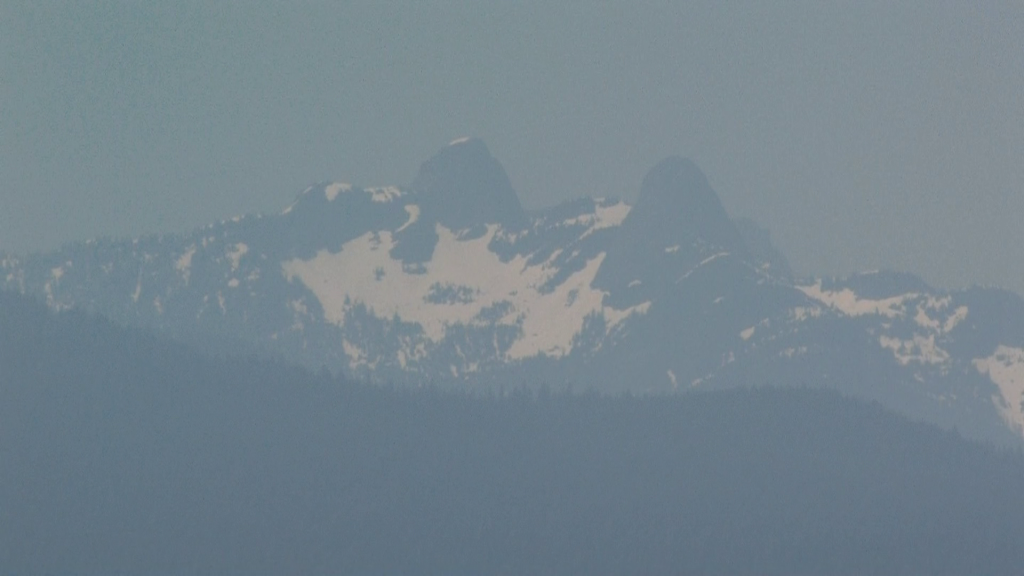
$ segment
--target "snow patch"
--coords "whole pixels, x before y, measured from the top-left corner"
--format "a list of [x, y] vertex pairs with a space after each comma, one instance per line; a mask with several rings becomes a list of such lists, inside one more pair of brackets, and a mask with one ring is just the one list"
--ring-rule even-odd
[[905, 316], [904, 304], [906, 301], [917, 297], [918, 293], [910, 293], [877, 300], [859, 298], [852, 290], [845, 288], [839, 291], [831, 291], [823, 290], [820, 279], [816, 284], [809, 286], [796, 286], [796, 288], [812, 299], [816, 300], [848, 316], [879, 315], [891, 318]]
[[[952, 298], [930, 296], [912, 292], [881, 299], [861, 298], [849, 288], [838, 290], [824, 290], [820, 280], [813, 285], [795, 287], [810, 298], [846, 316], [853, 317], [870, 315], [891, 319], [911, 317], [908, 309], [913, 310], [913, 324], [923, 329], [923, 334], [915, 334], [910, 338], [879, 335], [879, 344], [892, 352], [896, 360], [904, 367], [910, 364], [935, 365], [948, 365], [951, 356], [936, 343], [936, 338], [948, 333], [968, 316], [968, 308], [962, 305], [950, 314], [948, 310], [952, 304]], [[790, 312], [796, 321], [820, 315], [820, 309], [797, 307]], [[882, 322], [881, 327], [886, 332], [893, 330], [892, 322]]]
[[922, 327], [937, 330], [941, 327], [941, 322], [938, 320], [934, 320], [930, 318], [922, 305], [917, 308], [917, 313], [914, 318], [915, 323]]
[[679, 244], [675, 245], [664, 248], [664, 252], [667, 253], [673, 253], [678, 252], [681, 248]]
[[197, 250], [197, 246], [194, 244], [176, 261], [175, 268], [183, 278], [185, 284], [188, 285], [190, 278], [190, 271], [193, 257]]
[[453, 140], [449, 143], [449, 146], [454, 146], [465, 143], [471, 140], [471, 137], [467, 136], [463, 136], [465, 137], [460, 137]]
[[231, 268], [232, 272], [237, 271], [240, 265], [241, 258], [248, 253], [249, 249], [247, 245], [243, 243], [238, 243], [234, 245], [233, 249], [229, 250], [225, 253], [231, 262], [232, 266]]
[[420, 215], [420, 209], [418, 205], [409, 204], [404, 207], [409, 217], [407, 221], [394, 231], [397, 233], [400, 232], [407, 228], [418, 220]]
[[367, 366], [372, 369], [376, 366], [376, 362], [370, 364], [367, 352], [362, 348], [357, 346], [347, 339], [343, 339], [342, 344], [343, 350], [346, 356], [349, 360], [349, 368], [353, 370], [361, 366]]
[[293, 312], [293, 323], [291, 327], [292, 331], [300, 332], [303, 331], [305, 326], [302, 318], [310, 316], [308, 309], [303, 300], [302, 299], [289, 301], [288, 306]]
[[671, 383], [674, 391], [678, 388], [678, 382], [676, 376], [670, 368], [667, 372], [667, 375]]
[[756, 325], [755, 325], [741, 331], [740, 334], [741, 339], [745, 341], [750, 339], [755, 333]]
[[966, 306], [960, 306], [950, 315], [946, 317], [944, 321], [938, 318], [933, 318], [928, 311], [937, 312], [941, 312], [949, 308], [952, 303], [952, 298], [948, 296], [941, 298], [929, 296], [924, 302], [918, 305], [916, 314], [914, 320], [919, 326], [942, 333], [947, 333], [951, 331], [961, 322], [967, 317], [969, 311]]
[[352, 190], [352, 185], [348, 183], [339, 182], [337, 183], [333, 183], [326, 186], [324, 191], [327, 202], [333, 202], [341, 192], [348, 192]]
[[899, 363], [905, 366], [913, 362], [921, 364], [946, 364], [950, 359], [949, 353], [938, 347], [935, 342], [935, 335], [931, 334], [926, 337], [915, 333], [912, 339], [907, 340], [881, 335], [878, 341], [882, 347], [891, 350]]
[[598, 230], [620, 226], [630, 212], [631, 208], [627, 203], [621, 202], [609, 203], [599, 202], [595, 208], [595, 220], [593, 225], [580, 238], [584, 238]]
[[[426, 338], [433, 342], [442, 341], [449, 326], [499, 324], [519, 327], [520, 334], [503, 355], [510, 360], [542, 355], [560, 357], [569, 353], [587, 318], [596, 315], [604, 319], [606, 334], [631, 315], [647, 313], [649, 301], [620, 311], [603, 304], [606, 293], [591, 285], [605, 255], [601, 252], [551, 291], [540, 290], [558, 271], [551, 258], [542, 263], [529, 265], [529, 255], [518, 255], [505, 263], [487, 247], [499, 229], [497, 225], [489, 225], [484, 235], [474, 239], [461, 239], [452, 230], [437, 224], [438, 241], [433, 258], [417, 273], [407, 273], [401, 261], [392, 259], [389, 253], [394, 244], [393, 233], [386, 231], [366, 234], [345, 244], [337, 254], [322, 250], [309, 260], [294, 259], [282, 263], [282, 271], [288, 281], [299, 280], [318, 298], [327, 321], [342, 327], [352, 307], [363, 305], [380, 318], [397, 318], [420, 325]], [[433, 303], [428, 296], [436, 285], [464, 286], [475, 295], [471, 301]], [[497, 320], [478, 318], [483, 311], [505, 308]]]
[[16, 281], [20, 291], [24, 292], [24, 270], [20, 268], [20, 261], [10, 255], [4, 255], [2, 263], [0, 263], [0, 267], [5, 271], [9, 271], [6, 276], [5, 281], [8, 285], [14, 284]]
[[808, 307], [799, 306], [790, 310], [790, 315], [791, 319], [798, 322], [802, 322], [808, 318], [815, 318], [820, 317], [822, 310], [821, 308], [816, 306]]
[[50, 279], [46, 282], [43, 289], [46, 296], [47, 305], [52, 309], [56, 310], [60, 310], [64, 308], [61, 304], [59, 304], [54, 293], [54, 287], [60, 284], [60, 279], [64, 276], [64, 271], [63, 267], [57, 267], [50, 270]]
[[677, 284], [681, 282], [702, 267], [722, 257], [728, 256], [730, 252], [720, 252], [705, 258], [693, 268], [676, 280]]
[[578, 215], [560, 222], [560, 226], [572, 226], [585, 225], [589, 227], [580, 235], [580, 240], [586, 238], [598, 230], [620, 226], [631, 209], [629, 205], [621, 201], [611, 202], [601, 199], [595, 199], [596, 204], [593, 212]]
[[1022, 403], [1024, 399], [1024, 349], [1000, 345], [990, 357], [973, 359], [973, 364], [980, 373], [988, 376], [999, 389], [1001, 397], [993, 397], [993, 401], [1007, 423], [1011, 426], [1020, 434], [1024, 435], [1024, 407]]
[[365, 192], [370, 193], [372, 202], [387, 203], [403, 195], [402, 191], [398, 188], [393, 186], [389, 186], [385, 187], [366, 188]]
[[629, 288], [635, 287], [641, 285], [641, 281], [637, 279], [630, 282], [627, 286]]
[[947, 318], [942, 330], [946, 333], [951, 331], [961, 322], [967, 318], [970, 309], [966, 306], [960, 306], [955, 310], [954, 314]]

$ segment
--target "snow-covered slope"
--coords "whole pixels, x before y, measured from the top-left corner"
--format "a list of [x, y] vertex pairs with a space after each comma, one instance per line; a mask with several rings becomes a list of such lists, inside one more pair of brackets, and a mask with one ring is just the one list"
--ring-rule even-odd
[[316, 368], [322, 366], [378, 381], [475, 386], [520, 383], [654, 393], [743, 385], [826, 385], [875, 400], [918, 418], [956, 427], [972, 436], [997, 440], [1024, 437], [1024, 301], [1012, 294], [993, 289], [941, 292], [908, 275], [882, 272], [837, 279], [794, 280], [784, 258], [753, 223], [731, 221], [699, 168], [683, 158], [667, 158], [645, 177], [636, 205], [585, 198], [531, 214], [523, 210], [502, 167], [479, 139], [459, 139], [423, 164], [412, 186], [367, 188], [341, 182], [312, 185], [279, 215], [245, 217], [210, 225], [188, 235], [93, 241], [26, 258], [0, 255], [0, 280], [6, 288], [36, 295], [54, 308], [81, 307], [126, 323], [144, 325], [222, 349], [267, 351]]

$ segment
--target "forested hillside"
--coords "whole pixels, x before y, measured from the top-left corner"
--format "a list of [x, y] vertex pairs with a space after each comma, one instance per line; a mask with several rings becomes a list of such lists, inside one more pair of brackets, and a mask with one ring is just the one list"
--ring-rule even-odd
[[669, 397], [566, 395], [509, 390], [493, 395], [371, 387], [251, 357], [210, 358], [168, 340], [74, 311], [56, 314], [21, 296], [0, 292], [0, 571], [8, 573], [161, 573], [788, 574], [1019, 574], [1024, 563], [1024, 461], [1020, 454], [996, 451], [934, 427], [910, 422], [878, 407], [823, 390], [743, 389]]

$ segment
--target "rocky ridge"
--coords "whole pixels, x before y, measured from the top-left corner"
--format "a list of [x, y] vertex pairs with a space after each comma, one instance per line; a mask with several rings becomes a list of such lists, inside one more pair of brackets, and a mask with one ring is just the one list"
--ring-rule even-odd
[[794, 279], [783, 257], [754, 225], [730, 219], [702, 172], [689, 160], [672, 156], [657, 164], [645, 177], [635, 207], [616, 200], [583, 198], [541, 211], [524, 212], [502, 166], [478, 139], [459, 139], [423, 164], [411, 187], [364, 187], [328, 182], [307, 188], [281, 215], [252, 215], [207, 226], [185, 235], [89, 241], [48, 254], [0, 257], [0, 285], [37, 296], [55, 309], [74, 306], [101, 313], [121, 323], [148, 326], [209, 347], [270, 352], [317, 369], [322, 366], [380, 382], [485, 387], [523, 383], [586, 387], [609, 392], [662, 393], [750, 385], [824, 385], [878, 401], [913, 417], [957, 428], [973, 437], [1009, 443], [1024, 439], [1024, 301], [1012, 293], [982, 287], [952, 292], [933, 289], [911, 275], [883, 272], [833, 279]]

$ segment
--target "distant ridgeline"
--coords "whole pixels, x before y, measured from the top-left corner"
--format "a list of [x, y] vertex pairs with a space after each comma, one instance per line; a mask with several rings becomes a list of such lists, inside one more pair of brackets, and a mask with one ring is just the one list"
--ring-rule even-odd
[[756, 385], [821, 385], [880, 403], [911, 417], [957, 429], [975, 438], [1018, 443], [1024, 438], [1024, 301], [1014, 293], [982, 287], [950, 292], [931, 288], [913, 276], [888, 271], [840, 279], [794, 279], [784, 257], [753, 222], [730, 219], [702, 172], [689, 160], [672, 156], [655, 165], [644, 179], [635, 206], [617, 200], [584, 198], [543, 210], [524, 212], [503, 168], [479, 139], [459, 139], [425, 162], [410, 187], [367, 187], [328, 182], [307, 188], [282, 214], [248, 216], [208, 226], [186, 235], [90, 241], [47, 254], [2, 258], [1, 285], [44, 300], [53, 309], [75, 307], [100, 313], [121, 324], [150, 327], [212, 350], [253, 351], [375, 382], [472, 388], [546, 383], [557, 390], [584, 385], [605, 392], [665, 393]]
[[792, 387], [699, 392], [675, 397], [560, 393], [511, 388], [501, 395], [355, 384], [343, 377], [246, 356], [214, 358], [172, 341], [76, 311], [54, 314], [26, 297], [0, 292], [0, 567], [13, 574], [74, 573], [261, 574], [747, 574], [770, 575], [873, 574], [1019, 574], [1024, 561], [1024, 462], [1019, 451], [1002, 453], [829, 390]]

